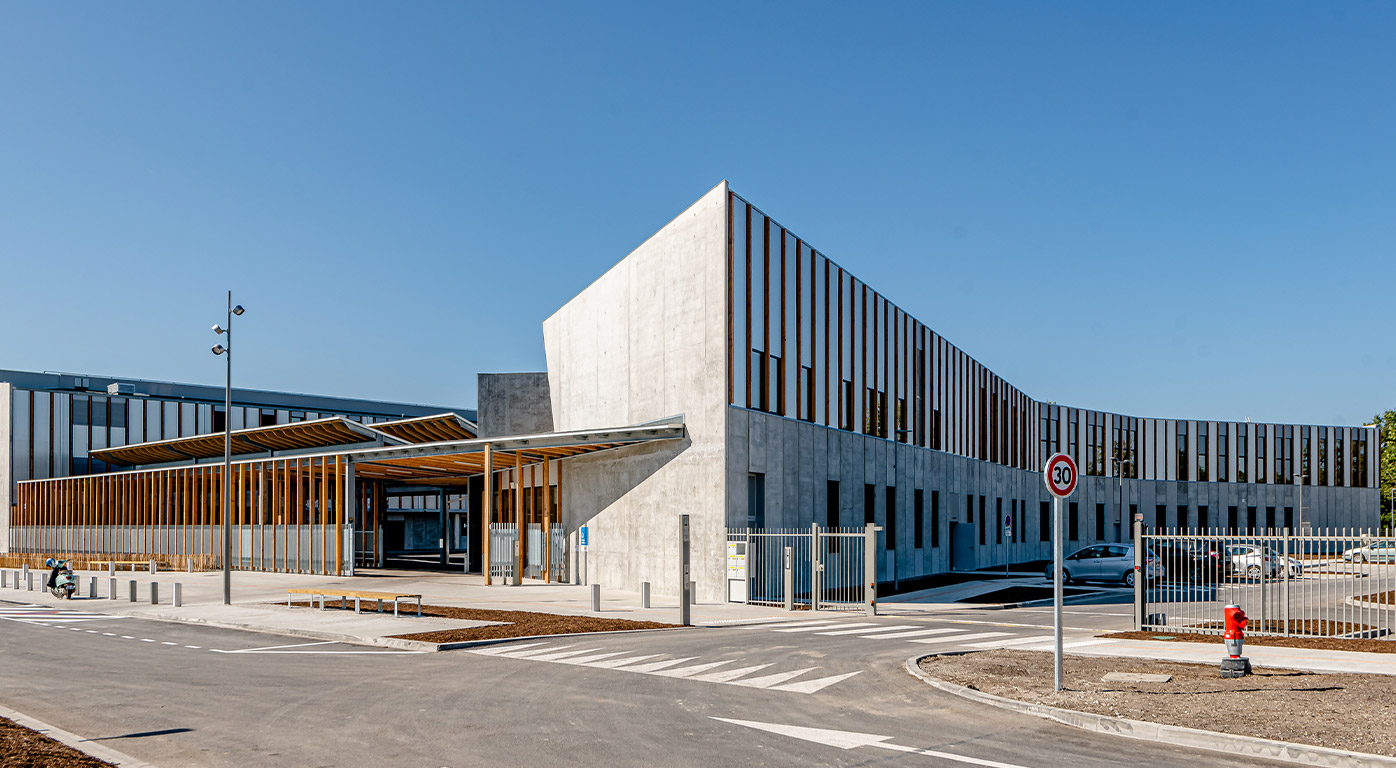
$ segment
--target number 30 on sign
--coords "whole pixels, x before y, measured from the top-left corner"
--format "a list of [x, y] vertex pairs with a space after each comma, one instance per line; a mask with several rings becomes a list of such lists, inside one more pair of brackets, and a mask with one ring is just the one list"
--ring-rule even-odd
[[1077, 484], [1077, 465], [1070, 456], [1062, 453], [1056, 453], [1047, 460], [1044, 469], [1044, 481], [1050, 493], [1060, 498], [1069, 497], [1074, 491]]

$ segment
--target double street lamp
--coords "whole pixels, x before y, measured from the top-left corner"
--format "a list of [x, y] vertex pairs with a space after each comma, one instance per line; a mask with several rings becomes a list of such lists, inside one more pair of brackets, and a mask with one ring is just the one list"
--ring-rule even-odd
[[230, 570], [231, 548], [230, 514], [231, 417], [231, 318], [235, 315], [242, 315], [245, 310], [241, 305], [232, 305], [231, 290], [227, 292], [227, 313], [226, 326], [214, 325], [211, 329], [217, 334], [227, 336], [227, 345], [217, 344], [211, 350], [216, 355], [222, 355], [225, 360], [225, 402], [224, 419], [225, 423], [224, 462], [222, 481], [222, 545], [223, 601], [226, 606], [231, 603], [231, 583]]

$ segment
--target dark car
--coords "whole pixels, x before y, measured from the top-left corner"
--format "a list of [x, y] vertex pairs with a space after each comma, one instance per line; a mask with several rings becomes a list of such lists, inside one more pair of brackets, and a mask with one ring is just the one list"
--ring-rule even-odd
[[1169, 574], [1183, 580], [1202, 583], [1212, 583], [1223, 580], [1232, 572], [1231, 558], [1227, 556], [1224, 542], [1205, 539], [1182, 539], [1169, 542], [1165, 541], [1155, 542], [1152, 547]]

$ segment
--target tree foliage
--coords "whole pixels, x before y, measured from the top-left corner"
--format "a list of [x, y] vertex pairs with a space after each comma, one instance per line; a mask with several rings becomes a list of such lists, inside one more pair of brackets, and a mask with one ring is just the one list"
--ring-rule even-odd
[[1382, 528], [1387, 529], [1396, 527], [1396, 511], [1392, 505], [1392, 489], [1396, 487], [1396, 410], [1390, 409], [1375, 416], [1372, 422], [1378, 426], [1379, 464], [1379, 481], [1382, 497]]

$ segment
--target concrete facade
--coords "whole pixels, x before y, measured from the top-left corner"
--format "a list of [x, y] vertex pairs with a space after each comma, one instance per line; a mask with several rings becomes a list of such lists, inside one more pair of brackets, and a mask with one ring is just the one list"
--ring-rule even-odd
[[553, 431], [553, 413], [547, 372], [531, 372], [527, 373], [477, 374], [477, 399], [479, 437], [489, 437], [534, 434]]
[[727, 186], [724, 182], [695, 203], [543, 323], [554, 424], [559, 431], [635, 424], [683, 415], [689, 437], [682, 444], [627, 448], [565, 462], [561, 483], [563, 522], [574, 541], [578, 527], [588, 525], [591, 538], [585, 576], [592, 582], [636, 591], [640, 581], [651, 581], [656, 594], [679, 594], [678, 551], [679, 514], [690, 513], [693, 530], [692, 558], [700, 599], [717, 599], [723, 588], [724, 467], [726, 420], [725, 226]]

